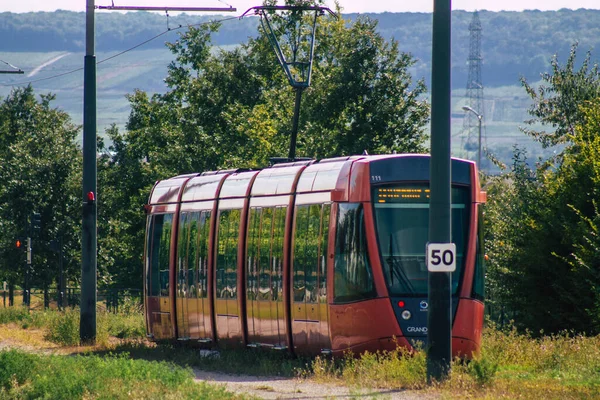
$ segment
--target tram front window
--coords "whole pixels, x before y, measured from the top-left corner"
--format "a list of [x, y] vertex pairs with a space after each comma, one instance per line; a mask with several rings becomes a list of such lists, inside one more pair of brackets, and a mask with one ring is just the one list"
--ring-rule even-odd
[[[426, 245], [428, 241], [429, 229], [429, 188], [427, 184], [404, 184], [406, 185], [379, 186], [374, 189], [373, 196], [374, 210], [379, 249], [385, 277], [391, 296], [427, 296], [428, 272], [426, 262]], [[467, 187], [453, 187], [451, 211], [452, 240], [456, 245], [456, 271], [452, 273], [452, 294], [456, 293], [463, 268], [469, 221], [469, 192]]]

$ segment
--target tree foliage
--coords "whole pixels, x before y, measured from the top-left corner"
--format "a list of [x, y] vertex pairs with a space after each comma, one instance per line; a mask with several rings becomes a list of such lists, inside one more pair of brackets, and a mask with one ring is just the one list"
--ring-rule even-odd
[[592, 65], [591, 52], [588, 51], [582, 65], [576, 70], [576, 55], [578, 44], [576, 43], [571, 46], [571, 51], [564, 66], [560, 64], [556, 54], [551, 61], [551, 72], [541, 74], [542, 82], [537, 89], [528, 83], [525, 78], [521, 78], [522, 85], [532, 100], [532, 105], [528, 111], [534, 118], [525, 122], [529, 124], [540, 123], [552, 128], [552, 131], [537, 131], [525, 128], [524, 132], [540, 142], [545, 147], [566, 143], [574, 135], [575, 125], [583, 123], [583, 112], [581, 107], [585, 102], [600, 97], [600, 72], [597, 64]]
[[[139, 284], [143, 246], [144, 219], [142, 208], [155, 181], [179, 174], [219, 169], [246, 167], [253, 168], [268, 166], [269, 157], [287, 155], [294, 102], [294, 93], [276, 59], [268, 38], [263, 31], [234, 50], [211, 49], [211, 39], [220, 26], [217, 22], [190, 28], [176, 42], [167, 44], [175, 57], [165, 79], [169, 89], [166, 93], [150, 95], [139, 90], [128, 96], [132, 110], [124, 133], [112, 127], [107, 133], [113, 145], [102, 159], [99, 174], [101, 185], [106, 188], [100, 240], [100, 260], [112, 268], [108, 275], [116, 281], [130, 285]], [[352, 22], [320, 17], [319, 21], [312, 85], [303, 92], [297, 150], [298, 156], [323, 157], [368, 153], [424, 151], [424, 126], [428, 119], [428, 104], [420, 99], [425, 90], [423, 81], [413, 82], [408, 70], [415, 62], [409, 55], [401, 52], [396, 42], [384, 40], [376, 31], [377, 22], [367, 18]]]
[[590, 53], [578, 71], [574, 67], [576, 44], [567, 62], [563, 67], [555, 59], [551, 60], [553, 73], [544, 75], [545, 83], [537, 91], [524, 81], [525, 88], [535, 101], [529, 113], [538, 121], [555, 128], [555, 132], [527, 132], [547, 146], [563, 143], [562, 151], [553, 159], [530, 166], [524, 153], [516, 150], [511, 172], [504, 176], [491, 178], [488, 187], [490, 202], [487, 211], [488, 232], [486, 242], [490, 255], [488, 286], [494, 302], [501, 304], [511, 311], [518, 326], [535, 331], [556, 332], [564, 329], [593, 334], [600, 334], [600, 244], [598, 240], [600, 177], [600, 79], [597, 66], [590, 67]]
[[58, 274], [58, 256], [49, 249], [50, 240], [62, 238], [65, 252], [65, 270], [73, 276], [79, 265], [80, 249], [77, 225], [80, 218], [81, 154], [75, 141], [79, 128], [72, 124], [68, 114], [50, 107], [54, 95], [41, 95], [39, 101], [35, 99], [34, 90], [30, 87], [15, 89], [0, 105], [0, 238], [0, 278], [21, 285], [25, 263], [25, 251], [15, 249], [15, 238], [30, 236], [28, 220], [33, 212], [41, 213], [42, 228], [39, 236], [33, 236], [33, 285], [49, 284]]

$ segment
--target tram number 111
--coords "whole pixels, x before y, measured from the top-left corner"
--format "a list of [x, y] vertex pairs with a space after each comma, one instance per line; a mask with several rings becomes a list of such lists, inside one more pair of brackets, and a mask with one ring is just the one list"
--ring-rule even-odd
[[429, 272], [454, 272], [456, 269], [456, 245], [453, 243], [427, 243], [427, 266]]

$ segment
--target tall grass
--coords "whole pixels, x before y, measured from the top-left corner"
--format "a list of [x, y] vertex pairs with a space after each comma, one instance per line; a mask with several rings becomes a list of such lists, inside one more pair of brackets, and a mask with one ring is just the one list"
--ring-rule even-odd
[[[519, 334], [513, 327], [502, 331], [491, 327], [484, 330], [482, 350], [474, 359], [468, 362], [458, 359], [453, 362], [450, 379], [436, 386], [441, 393], [450, 397], [485, 398], [510, 398], [579, 399], [600, 398], [600, 337], [588, 337], [566, 333], [538, 338], [534, 338], [529, 334]], [[399, 349], [395, 351], [372, 354], [368, 352], [357, 358], [348, 356], [340, 360], [316, 358], [306, 372], [321, 380], [339, 381], [352, 386], [412, 389], [426, 389], [426, 353], [420, 350], [411, 355]]]
[[195, 382], [192, 371], [166, 362], [153, 362], [129, 359], [126, 354], [102, 357], [96, 356], [78, 356], [72, 357], [35, 355], [12, 350], [0, 352], [0, 398], [17, 399], [41, 398], [48, 399], [84, 399], [95, 398], [118, 399], [229, 399], [242, 398], [226, 391], [222, 388]]
[[[31, 328], [46, 329], [45, 339], [60, 345], [71, 346], [79, 344], [79, 335], [80, 313], [79, 309], [67, 309], [63, 311], [52, 310], [36, 311], [29, 311], [23, 306], [0, 308], [0, 324], [13, 323], [20, 325], [24, 329]], [[97, 315], [97, 333], [96, 342], [100, 345], [107, 345], [111, 336], [126, 339], [140, 339], [145, 337], [145, 329], [143, 316], [141, 312], [132, 312], [116, 314], [100, 311]]]
[[[489, 398], [519, 398], [572, 399], [600, 398], [600, 337], [587, 337], [566, 332], [558, 335], [534, 337], [528, 333], [519, 333], [513, 328], [500, 329], [490, 326], [485, 329], [480, 353], [470, 362], [458, 360], [453, 361], [450, 379], [436, 386], [435, 390], [448, 397]], [[200, 357], [198, 350], [176, 344], [154, 344], [139, 340], [122, 344], [105, 351], [98, 351], [95, 357], [109, 360], [120, 359], [124, 357], [152, 363], [176, 365], [185, 369], [192, 367], [221, 372], [258, 375], [300, 376], [325, 381], [333, 381], [356, 387], [367, 388], [374, 387], [423, 390], [429, 387], [426, 382], [426, 353], [420, 350], [410, 353], [400, 349], [391, 352], [367, 353], [359, 357], [348, 355], [339, 360], [320, 357], [313, 359], [293, 358], [285, 354], [251, 349], [221, 350], [216, 357]], [[0, 323], [12, 322], [25, 327], [44, 327], [48, 339], [64, 345], [76, 345], [79, 340], [79, 310], [31, 312], [18, 308], [0, 309]], [[130, 313], [116, 314], [98, 313], [98, 344], [106, 343], [110, 337], [143, 338], [145, 333], [142, 314], [134, 310]], [[0, 359], [0, 386], [4, 387], [0, 398], [10, 398], [9, 394], [28, 389], [31, 379], [23, 365], [36, 364], [24, 356], [13, 359]], [[132, 397], [154, 397], [153, 393], [139, 392], [122, 384], [132, 393]], [[123, 361], [119, 361], [122, 368], [131, 368]], [[112, 355], [110, 351], [127, 355], [122, 357]], [[97, 390], [84, 385], [89, 390]]]
[[341, 360], [329, 359], [318, 357], [313, 361], [311, 371], [315, 378], [325, 381], [331, 378], [343, 381], [348, 385], [360, 387], [371, 387], [416, 389], [423, 388], [426, 384], [426, 360], [425, 353], [421, 351], [410, 353], [401, 348], [391, 351], [387, 351], [375, 353], [366, 353], [357, 358], [349, 353]]
[[158, 360], [171, 362], [184, 367], [189, 367], [232, 374], [244, 374], [256, 376], [271, 376], [294, 377], [299, 375], [307, 376], [312, 360], [292, 357], [288, 353], [262, 349], [224, 349], [207, 356], [200, 355], [200, 349], [188, 347], [184, 344], [161, 343], [157, 345], [141, 341], [130, 341], [107, 350], [99, 351], [95, 354], [104, 354], [120, 352], [128, 353], [131, 357], [154, 361]]

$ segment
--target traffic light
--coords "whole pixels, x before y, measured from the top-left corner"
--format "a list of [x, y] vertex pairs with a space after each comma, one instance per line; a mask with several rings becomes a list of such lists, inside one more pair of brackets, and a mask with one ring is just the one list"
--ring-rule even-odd
[[21, 237], [17, 237], [14, 242], [15, 244], [15, 248], [18, 250], [22, 251], [26, 251], [27, 249], [27, 238]]
[[31, 230], [33, 235], [38, 235], [41, 229], [41, 217], [40, 213], [35, 212], [32, 214], [31, 223]]

